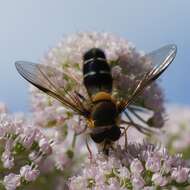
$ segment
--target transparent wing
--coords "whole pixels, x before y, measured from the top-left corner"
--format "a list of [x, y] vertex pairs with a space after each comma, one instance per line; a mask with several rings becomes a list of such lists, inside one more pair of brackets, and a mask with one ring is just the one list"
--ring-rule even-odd
[[166, 68], [171, 62], [172, 62], [176, 55], [177, 51], [177, 46], [174, 44], [171, 44], [164, 46], [151, 52], [146, 55], [151, 62], [151, 63], [153, 66], [157, 66], [157, 67], [163, 64], [164, 64]]
[[151, 62], [151, 65], [153, 65], [153, 68], [149, 71], [146, 72], [142, 78], [133, 91], [131, 95], [128, 99], [123, 102], [121, 102], [119, 106], [120, 112], [124, 111], [129, 104], [135, 100], [137, 96], [141, 94], [146, 87], [148, 86], [160, 76], [168, 67], [174, 59], [176, 55], [177, 49], [176, 45], [172, 45], [174, 44], [170, 45], [167, 45], [152, 52], [146, 55], [147, 59]]
[[141, 132], [147, 134], [153, 133], [157, 133], [157, 129], [152, 128], [153, 126], [150, 127], [148, 123], [149, 119], [154, 115], [154, 112], [151, 110], [145, 108], [129, 104], [131, 105], [128, 105], [124, 112], [123, 112], [125, 117], [123, 119], [124, 124], [130, 125], [134, 127]]
[[126, 110], [127, 112], [135, 117], [135, 120], [139, 120], [145, 123], [146, 123], [146, 121], [152, 117], [153, 117], [154, 113], [155, 112], [151, 110], [146, 108], [131, 104], [129, 105], [128, 106]]
[[14, 64], [15, 65], [19, 73], [28, 81], [42, 91], [58, 100], [59, 101], [65, 106], [71, 109], [81, 115], [86, 116], [88, 115], [89, 111], [86, 104], [84, 102], [86, 101], [86, 97], [82, 96], [82, 95], [72, 88], [72, 84], [67, 82], [66, 78], [70, 82], [72, 81], [77, 82], [75, 81], [65, 73], [63, 73], [54, 68], [51, 67], [38, 64], [31, 63], [29, 62], [19, 61]]

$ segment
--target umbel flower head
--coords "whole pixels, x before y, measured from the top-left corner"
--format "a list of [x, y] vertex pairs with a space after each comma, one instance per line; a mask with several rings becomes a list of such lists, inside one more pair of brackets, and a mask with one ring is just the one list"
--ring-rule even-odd
[[[74, 89], [82, 94], [84, 93], [82, 70], [83, 63], [82, 59], [85, 52], [91, 48], [96, 47], [102, 49], [105, 53], [112, 71], [113, 83], [113, 95], [121, 99], [126, 99], [139, 81], [147, 70], [153, 67], [144, 54], [136, 50], [134, 46], [128, 41], [106, 33], [80, 33], [78, 34], [69, 36], [58, 43], [56, 47], [51, 49], [41, 61], [42, 64], [54, 67], [61, 71], [60, 73], [66, 73], [69, 75], [61, 76], [57, 76], [59, 82], [63, 81], [68, 83], [67, 88], [69, 90]], [[61, 104], [49, 97], [43, 94], [33, 87], [31, 87], [32, 97], [32, 105], [37, 124], [44, 127], [59, 126], [63, 126], [63, 123], [69, 125], [75, 129], [80, 129], [78, 122], [78, 118], [73, 118], [73, 113], [70, 111], [63, 108]], [[155, 127], [162, 127], [164, 122], [164, 116], [163, 97], [162, 92], [157, 82], [145, 89], [144, 93], [138, 97], [135, 103], [137, 105], [152, 110], [154, 114], [151, 120], [151, 124]], [[76, 79], [80, 85], [73, 83], [69, 80], [69, 77]]]
[[170, 156], [165, 149], [161, 149], [151, 144], [145, 143], [143, 144], [129, 144], [126, 149], [119, 146], [111, 152], [108, 157], [103, 154], [98, 154], [90, 161], [84, 164], [80, 174], [71, 178], [70, 179], [68, 185], [70, 190], [125, 190], [141, 190], [170, 189], [174, 186], [177, 187], [185, 187], [189, 185], [189, 174], [190, 168], [186, 166], [182, 159], [180, 155]]
[[165, 147], [167, 147], [168, 151], [173, 154], [178, 153], [184, 154], [183, 155], [183, 157], [188, 160], [190, 159], [190, 133], [190, 109], [187, 105], [186, 107], [184, 106], [170, 105], [169, 107], [168, 105], [167, 112], [170, 114], [167, 116], [168, 120], [166, 122], [164, 129], [163, 127], [163, 132], [161, 136], [158, 137], [159, 142], [161, 140]]
[[[93, 156], [92, 160], [86, 162], [80, 174], [69, 179], [68, 186], [70, 190], [91, 189], [95, 190], [106, 189], [132, 189], [136, 190], [141, 189], [146, 189], [165, 188], [178, 185], [183, 186], [188, 186], [189, 169], [183, 162], [180, 156], [170, 156], [165, 149], [158, 149], [154, 146], [150, 144], [128, 144], [127, 147], [121, 148], [122, 138], [118, 144], [113, 144], [113, 150], [110, 150], [109, 156], [99, 153]], [[144, 54], [136, 50], [132, 44], [125, 40], [106, 33], [80, 33], [63, 39], [56, 47], [51, 49], [41, 62], [44, 65], [54, 67], [59, 71], [56, 76], [56, 81], [65, 86], [66, 91], [76, 91], [83, 95], [84, 91], [82, 67], [83, 67], [83, 56], [85, 52], [94, 47], [102, 49], [106, 53], [107, 60], [110, 65], [113, 81], [113, 90], [112, 95], [120, 99], [121, 101], [126, 99], [147, 71], [154, 67]], [[63, 184], [74, 171], [75, 163], [73, 157], [82, 162], [85, 158], [83, 150], [83, 144], [76, 142], [76, 132], [81, 132], [85, 125], [85, 121], [71, 111], [67, 109], [57, 101], [41, 92], [35, 88], [31, 87], [32, 96], [33, 118], [36, 126], [44, 127], [41, 132], [54, 139], [54, 144], [51, 148], [51, 157], [48, 157], [47, 162], [44, 161], [40, 166], [45, 168], [47, 174], [52, 177], [47, 180], [48, 188], [50, 187], [50, 179], [54, 179], [54, 189], [64, 189]], [[162, 128], [164, 121], [163, 95], [157, 81], [149, 87], [136, 99], [134, 107], [139, 106], [143, 108], [152, 110], [154, 114], [152, 115], [150, 124], [155, 127]], [[26, 181], [36, 179], [33, 174], [38, 174], [38, 162], [34, 162], [38, 158], [35, 153], [30, 155], [30, 159], [34, 165], [26, 165], [16, 173], [11, 173], [4, 178], [4, 186], [8, 189], [14, 189], [22, 183], [22, 178]], [[38, 146], [44, 150], [48, 147], [48, 142], [40, 135]], [[6, 155], [1, 159], [10, 161], [4, 163], [10, 167], [15, 163], [10, 155]], [[32, 147], [29, 139], [25, 145]], [[54, 168], [54, 164], [56, 168], [56, 172], [51, 172]], [[76, 79], [74, 83], [70, 78]], [[8, 141], [6, 147], [10, 146]], [[55, 183], [58, 181], [62, 181], [62, 183]], [[54, 76], [52, 77], [50, 72], [51, 80]], [[48, 156], [50, 152], [46, 152]]]
[[0, 118], [0, 142], [1, 140], [0, 148], [0, 157], [1, 161], [0, 165], [1, 175], [2, 179], [0, 184], [4, 186], [8, 190], [13, 190], [22, 185], [31, 182], [35, 181], [40, 174], [40, 164], [50, 155], [52, 151], [51, 144], [49, 141], [41, 131], [35, 127], [28, 124], [22, 115], [18, 114], [11, 115], [5, 111], [7, 109], [1, 109]]
[[81, 159], [85, 156], [82, 150], [83, 145], [78, 141], [75, 147], [77, 149], [74, 151], [72, 146], [75, 142], [72, 142], [73, 134], [68, 134], [66, 139], [61, 135], [63, 131], [57, 131], [53, 129], [42, 129], [32, 124], [31, 115], [26, 115], [19, 113], [10, 114], [7, 110], [6, 104], [0, 103], [0, 161], [0, 170], [1, 174], [0, 185], [0, 189], [13, 190], [18, 188], [32, 190], [41, 190], [43, 188], [48, 190], [53, 189], [57, 190], [64, 187], [65, 181], [78, 167], [77, 159]]

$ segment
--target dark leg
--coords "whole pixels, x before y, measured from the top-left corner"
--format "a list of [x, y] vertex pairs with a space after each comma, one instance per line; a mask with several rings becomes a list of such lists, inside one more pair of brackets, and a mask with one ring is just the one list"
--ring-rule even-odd
[[125, 135], [125, 147], [126, 149], [128, 144], [127, 135], [127, 130], [129, 129], [130, 125], [129, 125], [125, 128], [126, 127], [121, 127], [119, 128], [124, 130], [124, 131], [121, 135], [121, 136]]
[[85, 141], [87, 149], [89, 153], [89, 158], [91, 162], [92, 160], [92, 153], [88, 143], [88, 136], [86, 136], [86, 140]]
[[110, 141], [109, 140], [105, 140], [103, 148], [103, 153], [108, 156], [109, 154], [109, 149], [112, 148], [113, 150], [113, 147]]

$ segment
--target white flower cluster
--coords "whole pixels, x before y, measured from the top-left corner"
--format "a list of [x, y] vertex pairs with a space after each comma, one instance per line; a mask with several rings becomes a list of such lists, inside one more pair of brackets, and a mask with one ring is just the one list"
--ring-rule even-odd
[[[57, 47], [51, 49], [41, 62], [42, 64], [54, 67], [61, 71], [60, 74], [67, 73], [71, 77], [77, 80], [78, 84], [74, 83], [70, 84], [70, 89], [73, 90], [75, 89], [83, 94], [84, 92], [82, 70], [83, 63], [82, 59], [85, 52], [91, 48], [96, 47], [101, 48], [105, 53], [112, 69], [112, 75], [114, 80], [113, 84], [114, 86], [113, 95], [122, 99], [128, 98], [137, 83], [148, 69], [152, 68], [151, 64], [143, 53], [138, 52], [130, 42], [107, 33], [80, 33], [78, 34], [69, 36], [58, 43]], [[32, 105], [37, 124], [44, 127], [59, 126], [63, 126], [63, 123], [67, 125], [67, 120], [72, 118], [73, 114], [70, 112], [63, 109], [60, 103], [45, 95], [35, 88], [31, 87], [32, 97]], [[150, 123], [155, 127], [162, 127], [164, 122], [164, 118], [163, 95], [158, 83], [153, 83], [150, 87], [146, 89], [142, 95], [137, 98], [136, 103], [138, 105], [150, 109], [154, 111], [154, 115]], [[57, 76], [61, 84], [61, 78], [63, 85], [65, 81], [71, 82], [67, 76]], [[70, 128], [78, 124], [73, 120], [68, 124]]]
[[158, 137], [159, 142], [161, 140], [163, 145], [167, 148], [169, 152], [174, 154], [177, 153], [182, 153], [184, 158], [188, 160], [189, 160], [190, 156], [190, 137], [190, 108], [188, 107], [183, 106], [169, 105], [167, 111], [169, 113], [167, 119], [165, 126], [164, 128], [163, 126], [163, 132], [162, 136]]
[[[46, 157], [50, 155], [52, 151], [51, 145], [49, 141], [43, 134], [40, 130], [32, 126], [29, 126], [21, 115], [11, 115], [7, 113], [5, 109], [1, 105], [0, 122], [0, 137], [1, 145], [0, 145], [2, 168], [1, 169], [1, 176], [5, 175], [4, 176], [3, 184], [7, 190], [12, 190], [26, 182], [30, 182], [36, 180], [40, 173], [40, 168], [39, 170], [40, 165]], [[13, 171], [17, 172], [16, 174], [11, 172]], [[7, 175], [8, 171], [10, 173]]]
[[153, 145], [145, 143], [136, 145], [132, 144], [128, 145], [127, 149], [123, 149], [119, 146], [113, 151], [111, 153], [108, 157], [102, 154], [97, 154], [94, 158], [84, 165], [82, 169], [80, 174], [71, 178], [68, 185], [70, 190], [124, 190], [124, 189], [131, 190], [129, 189], [138, 190], [143, 189], [143, 190], [166, 189], [176, 186], [184, 187], [189, 185], [190, 168], [186, 166], [179, 155], [175, 156], [171, 156], [167, 153], [165, 149], [158, 149]]
[[[2, 185], [8, 190], [15, 190], [17, 187], [32, 190], [51, 189], [60, 190], [64, 189], [75, 190], [146, 190], [167, 189], [188, 187], [190, 179], [190, 169], [182, 159], [180, 154], [169, 155], [165, 148], [160, 148], [148, 143], [142, 143], [144, 136], [138, 131], [132, 127], [127, 131], [128, 135], [128, 142], [127, 147], [123, 146], [124, 142], [124, 136], [118, 142], [114, 144], [112, 149], [107, 156], [102, 153], [94, 154], [92, 159], [87, 159], [85, 143], [75, 134], [82, 131], [85, 125], [85, 121], [71, 111], [65, 108], [62, 104], [32, 86], [30, 87], [32, 106], [33, 110], [32, 119], [23, 119], [27, 116], [22, 117], [18, 115], [10, 115], [5, 105], [0, 103], [0, 160], [1, 158], [0, 169], [1, 175], [3, 179], [0, 182], [0, 190]], [[147, 70], [150, 70], [153, 66], [144, 54], [136, 50], [132, 44], [128, 41], [106, 33], [97, 33], [81, 33], [67, 37], [58, 43], [57, 47], [51, 49], [43, 59], [40, 64], [53, 67], [59, 71], [55, 77], [58, 83], [63, 86], [69, 91], [75, 90], [83, 95], [84, 91], [82, 68], [83, 66], [83, 56], [86, 51], [94, 47], [101, 48], [105, 53], [112, 72], [113, 82], [113, 96], [122, 100], [126, 99], [131, 95], [132, 91]], [[174, 114], [174, 121], [166, 123], [166, 134], [173, 134], [163, 141], [169, 150], [183, 149], [188, 150], [190, 143], [188, 138], [189, 112], [185, 111], [181, 116], [178, 109]], [[149, 87], [136, 100], [135, 105], [139, 106], [152, 110], [154, 113], [150, 120], [149, 120], [153, 127], [161, 128], [165, 120], [165, 115], [163, 103], [163, 93], [157, 81]], [[135, 144], [135, 142], [141, 142], [141, 144]], [[35, 125], [30, 125], [32, 121]], [[26, 184], [31, 185], [26, 188]], [[70, 78], [75, 79], [74, 82]], [[180, 121], [176, 118], [180, 117]], [[181, 128], [177, 128], [180, 124]], [[37, 127], [44, 127], [40, 129]], [[65, 185], [67, 181], [67, 188]]]

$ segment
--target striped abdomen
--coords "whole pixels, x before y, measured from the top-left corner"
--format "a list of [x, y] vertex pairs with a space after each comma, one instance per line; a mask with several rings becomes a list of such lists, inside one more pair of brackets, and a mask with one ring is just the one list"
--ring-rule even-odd
[[89, 95], [93, 95], [101, 91], [111, 93], [112, 89], [112, 78], [109, 65], [108, 64], [104, 53], [101, 49], [95, 48], [93, 48], [91, 49], [85, 53], [83, 58], [84, 62], [83, 70], [84, 84], [89, 94]]
[[96, 143], [100, 143], [104, 141], [108, 141], [110, 142], [115, 141], [119, 139], [121, 134], [120, 128], [118, 127], [116, 122], [118, 115], [117, 109], [115, 104], [111, 101], [107, 100], [108, 101], [103, 101], [95, 102], [92, 110], [91, 117], [94, 122], [95, 129], [94, 127], [92, 130], [91, 137]]

